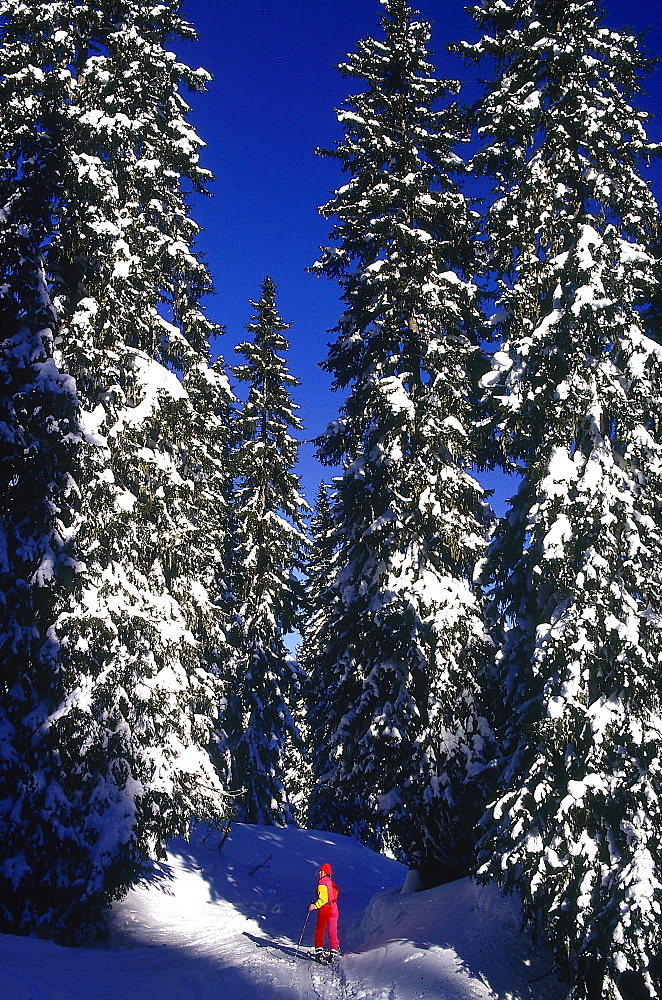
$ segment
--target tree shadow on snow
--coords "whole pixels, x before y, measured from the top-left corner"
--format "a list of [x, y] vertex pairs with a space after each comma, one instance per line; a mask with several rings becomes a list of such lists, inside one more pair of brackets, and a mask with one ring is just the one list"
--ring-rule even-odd
[[[265, 960], [230, 964], [227, 957], [193, 951], [191, 947], [163, 944], [158, 947], [87, 949], [58, 948], [49, 953], [49, 963], [30, 971], [28, 977], [21, 968], [23, 985], [30, 986], [30, 996], [46, 996], [64, 1000], [59, 984], [67, 984], [66, 996], [76, 996], [76, 1000], [96, 1000], [100, 997], [127, 1000], [220, 1000], [230, 997], [235, 1000], [300, 1000], [302, 994], [296, 962], [282, 959], [277, 970]], [[3, 971], [12, 972], [8, 966]]]
[[298, 948], [293, 944], [285, 944], [275, 941], [270, 938], [257, 936], [248, 932], [244, 931], [243, 936], [248, 938], [259, 948], [278, 952], [292, 958], [309, 959], [308, 950], [302, 945]]

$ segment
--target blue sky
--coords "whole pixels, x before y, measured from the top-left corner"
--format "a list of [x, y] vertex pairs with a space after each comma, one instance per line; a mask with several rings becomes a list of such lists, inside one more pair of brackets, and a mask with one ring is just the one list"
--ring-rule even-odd
[[[307, 439], [316, 436], [336, 415], [342, 399], [329, 391], [330, 378], [318, 365], [325, 358], [329, 331], [341, 313], [336, 285], [326, 279], [313, 277], [305, 270], [315, 261], [318, 247], [326, 242], [330, 226], [316, 211], [334, 188], [345, 182], [337, 164], [314, 154], [316, 146], [329, 147], [342, 135], [333, 110], [345, 100], [352, 84], [334, 68], [365, 34], [378, 34], [382, 6], [373, 0], [183, 0], [182, 11], [198, 32], [198, 42], [177, 45], [178, 55], [194, 67], [202, 66], [214, 76], [207, 94], [191, 96], [191, 122], [206, 143], [202, 163], [214, 172], [213, 198], [194, 199], [193, 216], [203, 229], [196, 248], [205, 255], [217, 292], [205, 302], [209, 316], [228, 330], [216, 347], [230, 365], [238, 360], [233, 346], [245, 338], [244, 326], [251, 314], [249, 299], [257, 298], [262, 280], [267, 272], [277, 284], [280, 313], [291, 324], [289, 366], [302, 384], [296, 394]], [[445, 51], [447, 42], [477, 35], [461, 0], [423, 0], [414, 4], [433, 25], [431, 48], [439, 75], [474, 81], [476, 72]], [[648, 29], [648, 53], [662, 56], [662, 10], [658, 0], [607, 0], [605, 24], [617, 29], [627, 25], [639, 32]], [[317, 461], [309, 443], [301, 449], [300, 473], [304, 489], [312, 502], [320, 480], [331, 475]], [[661, 104], [662, 68], [650, 77], [642, 106], [654, 114]], [[497, 498], [510, 490], [498, 477], [480, 477], [488, 487], [498, 487]], [[662, 120], [657, 116], [649, 124], [650, 138], [662, 142]], [[662, 201], [662, 165], [650, 173], [658, 199]], [[462, 92], [467, 101], [475, 83]]]

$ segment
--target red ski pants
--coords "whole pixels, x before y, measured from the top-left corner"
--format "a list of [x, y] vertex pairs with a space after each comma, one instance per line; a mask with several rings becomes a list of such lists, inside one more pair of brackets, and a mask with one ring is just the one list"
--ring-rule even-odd
[[338, 907], [336, 903], [332, 903], [324, 905], [317, 910], [317, 917], [315, 930], [314, 943], [315, 948], [323, 948], [325, 932], [328, 928], [329, 945], [331, 949], [338, 950], [339, 946], [338, 933], [337, 929], [338, 923]]

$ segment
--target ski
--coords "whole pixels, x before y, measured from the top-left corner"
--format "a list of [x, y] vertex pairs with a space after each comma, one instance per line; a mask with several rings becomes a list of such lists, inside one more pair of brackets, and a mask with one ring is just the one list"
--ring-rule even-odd
[[314, 950], [312, 950], [307, 953], [310, 958], [318, 964], [328, 966], [332, 965], [334, 961], [332, 956], [329, 952], [325, 951], [319, 954]]

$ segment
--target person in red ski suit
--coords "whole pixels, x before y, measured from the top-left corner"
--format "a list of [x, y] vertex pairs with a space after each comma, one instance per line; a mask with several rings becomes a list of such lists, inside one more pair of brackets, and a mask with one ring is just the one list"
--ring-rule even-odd
[[317, 916], [314, 940], [315, 948], [315, 958], [322, 958], [325, 933], [328, 929], [328, 935], [331, 952], [331, 960], [339, 954], [338, 919], [339, 914], [337, 902], [338, 891], [332, 879], [332, 870], [330, 864], [323, 864], [318, 872], [317, 899], [310, 905], [309, 910], [317, 910]]

